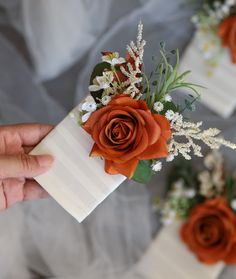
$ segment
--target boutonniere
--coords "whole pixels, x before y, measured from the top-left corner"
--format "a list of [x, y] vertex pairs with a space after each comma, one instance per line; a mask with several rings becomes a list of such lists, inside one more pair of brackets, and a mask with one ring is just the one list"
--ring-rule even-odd
[[[202, 122], [195, 123], [185, 119], [184, 114], [185, 110], [193, 110], [198, 99], [197, 85], [190, 83], [186, 79], [190, 71], [179, 73], [179, 55], [178, 50], [167, 51], [164, 42], [160, 46], [160, 60], [155, 63], [153, 72], [148, 75], [144, 70], [144, 63], [143, 58], [146, 41], [142, 39], [143, 26], [140, 22], [138, 29], [137, 43], [132, 42], [127, 46], [127, 54], [125, 59], [116, 52], [103, 52], [100, 64], [96, 65], [92, 73], [89, 87], [90, 95], [79, 105], [78, 122], [81, 126], [92, 138], [94, 143], [89, 156], [95, 156], [103, 159], [105, 172], [111, 175], [120, 174], [142, 183], [148, 182], [152, 175], [161, 170], [163, 163], [174, 160], [178, 155], [182, 155], [186, 160], [190, 160], [193, 155], [202, 156], [200, 143], [204, 143], [213, 149], [219, 149], [222, 144], [234, 149], [236, 145], [229, 142], [218, 136], [220, 131], [214, 128], [202, 130]], [[190, 91], [183, 107], [172, 99], [173, 94], [177, 94], [186, 89]]]
[[199, 172], [189, 164], [181, 162], [175, 166], [169, 176], [169, 189], [167, 195], [167, 200], [162, 203], [161, 208], [163, 224], [167, 225], [176, 220], [183, 222], [180, 232], [180, 238], [196, 256], [201, 263], [208, 264], [215, 264], [222, 261], [228, 264], [236, 264], [236, 178], [235, 174], [227, 175], [225, 171], [225, 166], [222, 154], [215, 151], [206, 156], [204, 160], [204, 169]]

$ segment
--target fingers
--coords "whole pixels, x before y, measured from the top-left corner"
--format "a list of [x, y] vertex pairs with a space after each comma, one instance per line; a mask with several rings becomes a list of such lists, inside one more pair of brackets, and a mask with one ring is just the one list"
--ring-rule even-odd
[[33, 146], [40, 142], [52, 129], [54, 127], [50, 125], [36, 124], [16, 124], [18, 125], [2, 126], [0, 128], [0, 132], [4, 130], [7, 131], [14, 133], [17, 133], [21, 139], [23, 147], [24, 146]]
[[16, 203], [23, 200], [24, 196], [23, 189], [25, 180], [23, 179], [7, 179], [5, 180], [1, 180], [0, 187], [0, 210], [3, 210], [9, 207], [10, 207]]
[[25, 154], [21, 154], [19, 155], [0, 155], [0, 179], [12, 178], [27, 177], [35, 177], [49, 170], [53, 163], [53, 157], [49, 155], [42, 155], [34, 156]]
[[24, 153], [29, 154], [34, 148], [34, 146], [23, 146]]
[[36, 181], [32, 180], [18, 179], [14, 178], [12, 179], [8, 179], [0, 180], [0, 211], [1, 211], [10, 207], [19, 202], [32, 200], [44, 198], [48, 197], [49, 195]]
[[26, 180], [26, 182], [24, 186], [24, 201], [27, 201], [32, 200], [45, 198], [49, 197], [49, 194], [34, 180]]

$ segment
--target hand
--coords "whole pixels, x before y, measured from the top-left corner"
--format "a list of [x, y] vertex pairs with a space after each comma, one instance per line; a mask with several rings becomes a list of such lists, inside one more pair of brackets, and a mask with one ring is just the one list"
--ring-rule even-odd
[[7, 208], [20, 201], [42, 198], [48, 195], [33, 178], [49, 170], [53, 162], [53, 158], [49, 155], [32, 156], [27, 154], [45, 137], [53, 127], [49, 125], [31, 124], [19, 124], [21, 125], [0, 126], [0, 210]]

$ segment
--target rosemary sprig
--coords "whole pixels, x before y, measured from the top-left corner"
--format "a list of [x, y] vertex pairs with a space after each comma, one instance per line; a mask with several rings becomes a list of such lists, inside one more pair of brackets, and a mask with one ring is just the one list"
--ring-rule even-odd
[[[186, 89], [192, 91], [196, 96], [195, 100], [199, 99], [200, 95], [198, 92], [197, 88], [203, 88], [203, 87], [193, 83], [188, 82], [184, 79], [192, 72], [190, 71], [186, 71], [182, 73], [179, 73], [180, 61], [179, 54], [179, 50], [166, 51], [164, 42], [159, 45], [161, 46], [160, 53], [161, 57], [154, 72], [153, 71], [148, 79], [147, 74], [143, 74], [144, 79], [145, 97], [148, 106], [152, 109], [155, 102], [164, 102], [166, 96], [169, 95], [178, 89]], [[173, 67], [170, 61], [173, 60], [173, 55], [175, 59], [175, 65]]]

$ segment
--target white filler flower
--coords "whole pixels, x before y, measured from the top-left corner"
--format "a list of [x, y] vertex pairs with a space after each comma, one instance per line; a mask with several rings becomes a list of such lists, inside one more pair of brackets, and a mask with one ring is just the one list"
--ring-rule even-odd
[[167, 110], [167, 111], [165, 115], [168, 120], [172, 120], [174, 118], [175, 114], [176, 113], [172, 110]]
[[113, 65], [113, 66], [118, 64], [119, 65], [124, 63], [127, 61], [124, 58], [120, 57], [119, 58], [119, 53], [117, 52], [110, 52], [112, 53], [108, 53], [102, 56], [102, 61], [105, 62], [109, 63], [109, 64]]
[[167, 102], [171, 102], [172, 101], [172, 97], [170, 95], [166, 95], [164, 98], [165, 101]]
[[103, 72], [103, 76], [98, 76], [93, 80], [93, 84], [88, 87], [89, 91], [92, 92], [106, 89], [110, 87], [110, 85], [113, 81], [114, 77], [112, 72], [110, 71], [106, 71], [108, 72]]
[[153, 108], [156, 112], [160, 112], [164, 109], [164, 105], [160, 102], [155, 102], [153, 106]]
[[82, 111], [92, 112], [96, 110], [97, 108], [96, 102], [95, 102], [93, 97], [92, 96], [88, 96], [85, 100], [84, 104], [83, 102], [81, 106]]
[[153, 171], [157, 172], [161, 170], [162, 168], [162, 163], [160, 161], [156, 161], [156, 162], [151, 165], [153, 166], [151, 166]]

